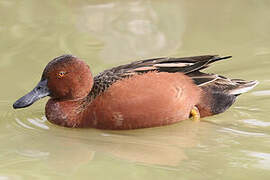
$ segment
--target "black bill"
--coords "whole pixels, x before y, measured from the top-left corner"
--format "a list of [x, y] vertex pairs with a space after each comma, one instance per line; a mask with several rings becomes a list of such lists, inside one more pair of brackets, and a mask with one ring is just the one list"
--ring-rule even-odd
[[47, 86], [47, 80], [41, 80], [35, 88], [30, 92], [16, 101], [13, 105], [13, 107], [14, 109], [27, 107], [31, 105], [36, 101], [40, 99], [49, 95], [50, 94], [49, 90]]

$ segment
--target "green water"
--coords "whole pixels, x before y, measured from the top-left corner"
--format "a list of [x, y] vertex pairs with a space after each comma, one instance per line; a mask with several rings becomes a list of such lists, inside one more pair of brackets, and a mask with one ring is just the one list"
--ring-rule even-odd
[[[68, 1], [0, 0], [0, 83], [0, 179], [98, 179], [124, 179], [134, 180], [141, 179], [154, 180], [165, 179], [202, 180], [253, 179], [268, 180], [270, 176], [270, 121], [269, 117], [270, 95], [270, 5], [269, 0], [237, 0], [218, 1], [210, 0], [200, 1], [190, 0], [166, 1], [160, 0], [124, 1], [92, 1], [88, 0]], [[204, 119], [199, 123], [186, 121], [170, 126], [128, 131], [107, 131], [92, 129], [69, 129], [50, 124], [43, 115], [46, 98], [26, 109], [12, 110], [12, 103], [34, 87], [39, 80], [44, 67], [51, 59], [65, 53], [73, 54], [85, 60], [91, 67], [95, 74], [107, 68], [134, 60], [163, 56], [187, 56], [209, 54], [232, 55], [234, 59], [217, 63], [206, 71], [221, 74], [230, 77], [251, 80], [259, 80], [260, 84], [252, 91], [241, 96], [233, 106], [225, 113]]]

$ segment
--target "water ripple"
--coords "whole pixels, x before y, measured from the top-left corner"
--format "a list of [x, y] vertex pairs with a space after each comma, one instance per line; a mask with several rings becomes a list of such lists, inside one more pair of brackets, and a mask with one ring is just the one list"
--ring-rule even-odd
[[253, 126], [268, 127], [270, 126], [270, 122], [258, 121], [260, 120], [252, 119], [246, 119], [242, 120], [242, 121]]
[[269, 96], [270, 94], [270, 90], [260, 90], [262, 91], [257, 91], [250, 93], [256, 96]]
[[248, 136], [260, 136], [264, 137], [268, 135], [264, 133], [254, 132], [250, 132], [238, 130], [230, 128], [224, 128], [217, 131], [224, 132], [228, 132], [241, 135]]
[[45, 124], [44, 124], [47, 120], [45, 116], [42, 116], [41, 119], [37, 118], [32, 119], [34, 118], [27, 118], [28, 121], [34, 125], [40, 128], [45, 129], [49, 129], [49, 127]]

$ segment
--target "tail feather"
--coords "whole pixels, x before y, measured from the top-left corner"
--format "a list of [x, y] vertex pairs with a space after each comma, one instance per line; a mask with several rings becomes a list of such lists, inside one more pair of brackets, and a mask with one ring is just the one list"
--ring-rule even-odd
[[247, 92], [255, 87], [259, 82], [255, 80], [256, 81], [247, 81], [236, 79], [232, 79], [232, 83], [233, 81], [236, 85], [235, 88], [229, 91], [229, 94], [234, 95], [239, 95], [243, 93]]
[[237, 79], [229, 79], [224, 77], [218, 76], [218, 78], [217, 79], [213, 79], [213, 81], [209, 81], [209, 83], [203, 83], [200, 87], [204, 90], [204, 94], [202, 98], [202, 102], [201, 102], [197, 105], [201, 113], [202, 117], [221, 113], [228, 109], [235, 101], [238, 96], [239, 95], [248, 91], [255, 87], [258, 83], [258, 81], [248, 81]]

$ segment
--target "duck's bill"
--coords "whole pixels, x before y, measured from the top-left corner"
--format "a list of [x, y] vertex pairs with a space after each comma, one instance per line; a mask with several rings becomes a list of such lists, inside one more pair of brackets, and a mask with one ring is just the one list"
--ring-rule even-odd
[[41, 80], [35, 88], [30, 92], [16, 101], [13, 105], [14, 110], [15, 109], [19, 108], [23, 108], [27, 107], [31, 105], [36, 101], [40, 99], [49, 95], [50, 94], [49, 90], [47, 86], [47, 80]]

